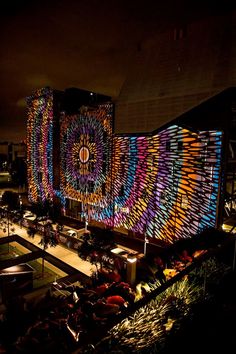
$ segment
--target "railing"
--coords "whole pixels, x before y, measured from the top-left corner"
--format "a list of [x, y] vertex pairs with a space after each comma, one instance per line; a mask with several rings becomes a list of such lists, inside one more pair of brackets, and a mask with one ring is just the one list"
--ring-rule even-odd
[[[109, 332], [112, 337], [112, 330], [117, 336], [118, 329], [113, 330], [117, 325], [121, 325], [121, 323], [126, 322], [128, 323], [129, 319], [134, 319], [136, 313], [139, 313], [140, 309], [144, 308], [161, 295], [165, 293], [169, 289], [176, 284], [191, 276], [195, 281], [197, 277], [193, 275], [195, 271], [198, 272], [201, 268], [202, 273], [198, 280], [198, 287], [201, 294], [202, 301], [204, 301], [208, 295], [208, 286], [210, 282], [210, 275], [215, 276], [214, 271], [210, 274], [211, 271], [208, 267], [208, 262], [214, 258], [219, 256], [224, 251], [229, 248], [233, 251], [234, 245], [234, 238], [230, 238], [230, 239], [220, 246], [215, 248], [208, 251], [204, 254], [196, 258], [192, 263], [187, 266], [181, 271], [163, 284], [159, 286], [154, 290], [147, 294], [137, 302], [125, 309], [119, 314], [113, 317], [113, 319], [108, 322], [104, 326], [103, 335], [99, 334], [96, 334], [92, 336], [90, 332], [87, 333], [86, 341], [94, 346], [99, 346], [104, 339], [104, 337], [108, 337], [108, 343], [111, 338], [109, 340]], [[220, 270], [218, 268], [218, 277], [220, 278], [224, 276], [224, 272], [232, 271], [233, 259], [230, 265], [225, 265], [224, 269], [222, 269], [223, 274], [220, 274]], [[145, 315], [146, 311], [145, 310], [141, 312]]]

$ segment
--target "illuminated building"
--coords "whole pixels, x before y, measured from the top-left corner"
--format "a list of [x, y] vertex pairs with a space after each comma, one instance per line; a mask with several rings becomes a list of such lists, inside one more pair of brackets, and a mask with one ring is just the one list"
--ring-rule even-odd
[[[61, 93], [60, 119], [55, 119], [53, 107], [54, 91], [49, 89], [39, 91], [29, 99], [28, 140], [28, 174], [29, 196], [32, 201], [51, 199], [56, 200], [60, 205], [62, 213], [93, 225], [106, 226], [130, 236], [147, 236], [153, 240], [165, 243], [171, 243], [178, 239], [192, 236], [209, 227], [218, 227], [222, 221], [222, 201], [225, 182], [225, 170], [226, 147], [229, 142], [226, 132], [232, 119], [232, 113], [229, 109], [235, 94], [235, 90], [227, 90], [153, 132], [144, 134], [113, 134], [114, 106], [108, 98], [104, 96], [91, 103], [88, 99], [90, 93], [79, 90], [74, 102], [79, 101], [75, 106], [68, 100], [65, 106], [65, 94]], [[56, 156], [57, 160], [56, 166], [53, 166]], [[222, 114], [225, 118], [222, 124]], [[53, 133], [58, 137], [56, 141]]]

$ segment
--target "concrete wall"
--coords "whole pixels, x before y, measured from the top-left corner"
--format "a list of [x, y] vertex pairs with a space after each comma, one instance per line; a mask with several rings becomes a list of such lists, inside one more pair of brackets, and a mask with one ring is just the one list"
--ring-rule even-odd
[[163, 32], [148, 40], [140, 46], [139, 50], [118, 98], [116, 103], [115, 120], [115, 133], [152, 131], [199, 104], [214, 95], [228, 87], [236, 86], [236, 10], [230, 12], [196, 21], [177, 28], [171, 27]]

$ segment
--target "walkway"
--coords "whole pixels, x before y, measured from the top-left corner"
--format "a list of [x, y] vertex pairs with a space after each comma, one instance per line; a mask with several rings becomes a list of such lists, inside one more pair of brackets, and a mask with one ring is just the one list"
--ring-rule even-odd
[[[72, 267], [78, 270], [87, 276], [91, 277], [92, 273], [92, 272], [96, 270], [96, 267], [89, 262], [81, 259], [75, 251], [67, 249], [64, 246], [58, 245], [55, 247], [51, 247], [46, 250], [46, 252], [54, 256], [60, 260], [68, 264]], [[27, 233], [27, 229], [23, 227], [21, 229], [19, 225], [15, 224], [14, 225], [15, 229], [14, 233], [18, 235], [36, 246], [41, 249], [39, 243], [41, 240], [41, 235], [40, 235], [36, 233], [34, 237], [35, 238], [30, 238]], [[0, 230], [0, 237], [5, 236], [7, 236], [2, 232], [4, 231]], [[17, 248], [21, 246], [17, 244]]]

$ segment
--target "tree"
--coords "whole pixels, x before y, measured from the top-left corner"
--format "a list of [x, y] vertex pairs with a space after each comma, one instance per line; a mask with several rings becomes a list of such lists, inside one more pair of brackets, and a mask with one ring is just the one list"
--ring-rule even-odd
[[[4, 232], [7, 231], [7, 236], [11, 235], [10, 234], [10, 231], [13, 232], [15, 231], [15, 227], [14, 229], [12, 222], [10, 220], [10, 212], [13, 210], [17, 209], [19, 206], [19, 198], [18, 194], [12, 191], [5, 191], [2, 196], [2, 204], [6, 207], [4, 212], [2, 213], [1, 217], [3, 217], [3, 219], [1, 221], [1, 225]], [[9, 242], [8, 244], [8, 253], [9, 251]]]
[[12, 181], [21, 188], [23, 188], [26, 186], [27, 180], [27, 166], [25, 160], [21, 158], [16, 158], [12, 163], [11, 169], [11, 173]]
[[19, 204], [19, 197], [18, 193], [11, 191], [5, 191], [2, 196], [2, 204], [7, 206], [7, 207], [9, 211], [11, 210], [18, 209], [20, 205]]
[[[50, 221], [48, 221], [44, 227], [44, 230], [41, 239], [42, 240], [38, 243], [43, 247], [43, 251], [44, 251], [49, 247], [57, 247], [55, 246], [59, 243], [58, 240], [58, 230], [54, 231], [52, 226], [52, 222]], [[44, 255], [43, 253], [42, 262], [42, 277], [44, 274]]]

